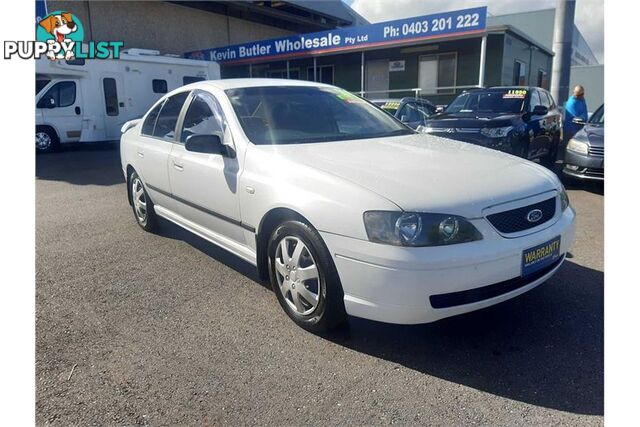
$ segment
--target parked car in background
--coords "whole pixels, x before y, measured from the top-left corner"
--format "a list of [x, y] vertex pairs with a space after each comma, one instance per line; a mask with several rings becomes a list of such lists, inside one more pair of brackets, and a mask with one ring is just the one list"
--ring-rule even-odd
[[135, 220], [145, 230], [152, 230], [161, 216], [255, 265], [261, 277], [269, 279], [282, 309], [299, 325], [311, 331], [328, 330], [344, 321], [347, 314], [385, 322], [408, 324], [425, 323], [490, 306], [524, 293], [542, 283], [557, 271], [573, 241], [575, 213], [557, 176], [543, 167], [498, 152], [432, 136], [419, 135], [368, 102], [338, 87], [312, 82], [252, 78], [199, 82], [174, 90], [156, 103], [142, 119], [125, 124], [121, 141], [121, 163]]
[[369, 101], [384, 111], [395, 117], [395, 115], [398, 110], [400, 103], [400, 99], [374, 99]]
[[562, 115], [549, 92], [538, 87], [495, 87], [491, 88], [472, 90], [461, 94], [448, 105], [443, 112], [430, 118], [420, 131], [487, 147], [513, 154], [526, 159], [538, 159], [550, 164], [555, 162], [559, 145], [562, 138]]
[[432, 103], [426, 99], [411, 97], [406, 97], [399, 100], [395, 100], [387, 99], [370, 101], [401, 121], [408, 126], [416, 130], [418, 126], [424, 125], [427, 119], [435, 114], [437, 107]]
[[604, 180], [604, 104], [594, 112], [586, 123], [574, 120], [575, 123], [584, 124], [584, 127], [573, 136], [567, 143], [564, 155], [564, 162], [563, 173], [571, 177], [588, 180]]

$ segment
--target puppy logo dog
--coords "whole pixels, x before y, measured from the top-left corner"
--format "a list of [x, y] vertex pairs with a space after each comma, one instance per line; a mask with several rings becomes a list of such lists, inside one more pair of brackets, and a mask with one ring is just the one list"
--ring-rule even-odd
[[[58, 14], [53, 14], [48, 16], [39, 22], [39, 24], [45, 31], [53, 36], [53, 40], [47, 40], [48, 44], [68, 42], [72, 41], [67, 37], [78, 30], [78, 25], [74, 22], [72, 14], [67, 12], [62, 12]], [[50, 49], [46, 56], [51, 60], [60, 59], [64, 59], [69, 60], [75, 57], [73, 50], [68, 50], [63, 54], [57, 55]]]

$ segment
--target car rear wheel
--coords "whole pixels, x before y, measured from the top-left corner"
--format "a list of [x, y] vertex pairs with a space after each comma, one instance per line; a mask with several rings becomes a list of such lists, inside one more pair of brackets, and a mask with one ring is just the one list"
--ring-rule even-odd
[[157, 216], [154, 210], [153, 203], [149, 197], [142, 181], [135, 171], [131, 174], [130, 181], [130, 194], [134, 216], [138, 225], [146, 231], [150, 232], [155, 230], [157, 227]]
[[287, 221], [279, 226], [272, 234], [268, 246], [270, 280], [280, 304], [289, 317], [301, 327], [312, 332], [325, 332], [335, 328], [346, 320], [343, 298], [344, 296], [337, 272], [329, 253], [317, 231], [308, 225], [298, 221]]

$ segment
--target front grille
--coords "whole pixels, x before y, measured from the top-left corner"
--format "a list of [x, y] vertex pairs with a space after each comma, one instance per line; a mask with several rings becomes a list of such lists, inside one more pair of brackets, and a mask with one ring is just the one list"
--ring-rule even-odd
[[[556, 199], [554, 197], [538, 203], [511, 210], [489, 215], [486, 217], [496, 229], [502, 233], [514, 233], [526, 230], [540, 225], [548, 221], [554, 217], [556, 208]], [[527, 218], [528, 213], [535, 209], [542, 210], [542, 215], [541, 219], [535, 222], [529, 222]]]
[[589, 155], [597, 157], [604, 157], [604, 147], [596, 147], [590, 146], [589, 149]]
[[527, 285], [539, 279], [557, 267], [564, 260], [564, 254], [552, 264], [526, 277], [518, 277], [486, 286], [474, 289], [430, 296], [430, 302], [432, 307], [436, 309], [455, 307], [461, 305], [475, 303], [502, 295], [511, 292]]

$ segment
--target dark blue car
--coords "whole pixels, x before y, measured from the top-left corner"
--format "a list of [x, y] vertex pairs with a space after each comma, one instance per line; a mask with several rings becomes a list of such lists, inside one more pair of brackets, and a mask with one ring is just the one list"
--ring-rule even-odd
[[562, 115], [556, 103], [548, 91], [537, 87], [494, 87], [469, 91], [461, 94], [450, 103], [443, 112], [430, 118], [419, 131], [483, 146], [513, 154], [526, 159], [537, 159], [548, 164], [554, 164], [562, 137]]
[[424, 125], [427, 119], [435, 114], [437, 107], [431, 102], [422, 98], [410, 97], [406, 97], [399, 100], [395, 99], [390, 99], [372, 100], [371, 102], [398, 119], [408, 126], [414, 129]]

